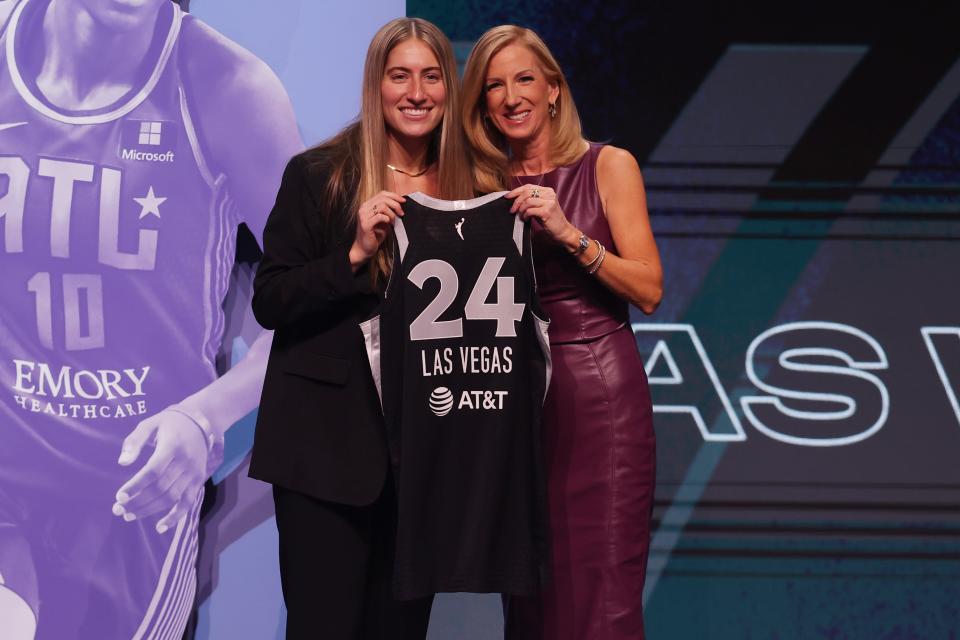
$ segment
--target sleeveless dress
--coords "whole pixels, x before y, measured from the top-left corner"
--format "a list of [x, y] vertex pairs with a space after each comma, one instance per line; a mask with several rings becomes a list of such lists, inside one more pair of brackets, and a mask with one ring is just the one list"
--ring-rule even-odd
[[[628, 304], [609, 291], [535, 225], [532, 246], [541, 303], [549, 318], [553, 375], [544, 407], [543, 422], [552, 549], [552, 580], [538, 598], [511, 598], [507, 606], [506, 637], [515, 640], [637, 640], [643, 638], [642, 596], [648, 552], [655, 473], [655, 445], [650, 394], [644, 369], [629, 322]], [[596, 162], [603, 145], [593, 144], [578, 161], [540, 176], [518, 176], [517, 181], [552, 187], [569, 221], [589, 237], [600, 241], [610, 252], [617, 253], [596, 185]]]

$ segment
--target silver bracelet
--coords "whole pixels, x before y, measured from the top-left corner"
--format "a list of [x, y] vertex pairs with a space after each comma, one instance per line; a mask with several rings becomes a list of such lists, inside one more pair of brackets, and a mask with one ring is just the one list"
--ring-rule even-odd
[[605, 258], [606, 250], [604, 246], [600, 245], [601, 250], [595, 265], [587, 271], [589, 275], [595, 274], [600, 268]]
[[209, 420], [200, 411], [192, 411], [179, 404], [175, 404], [167, 407], [165, 411], [177, 413], [187, 418], [196, 425], [203, 435], [208, 454], [213, 450], [216, 438]]
[[589, 270], [600, 258], [604, 251], [604, 247], [598, 240], [594, 239], [593, 242], [595, 242], [597, 246], [598, 250], [597, 254], [592, 260], [587, 263], [583, 265], [582, 264], [583, 268]]

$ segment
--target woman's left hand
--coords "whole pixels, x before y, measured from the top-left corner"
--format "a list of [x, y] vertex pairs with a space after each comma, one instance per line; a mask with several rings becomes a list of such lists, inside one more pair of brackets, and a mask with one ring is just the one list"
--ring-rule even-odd
[[510, 211], [516, 213], [525, 220], [533, 218], [539, 221], [545, 231], [555, 242], [565, 245], [576, 245], [579, 238], [580, 233], [568, 220], [558, 202], [556, 192], [549, 187], [527, 184], [513, 190], [504, 197], [515, 199]]

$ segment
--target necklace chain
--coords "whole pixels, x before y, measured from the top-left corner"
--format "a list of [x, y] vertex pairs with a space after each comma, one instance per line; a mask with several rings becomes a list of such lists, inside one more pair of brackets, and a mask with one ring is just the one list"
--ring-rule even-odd
[[[542, 171], [535, 184], [535, 186], [543, 186], [542, 183], [543, 180], [547, 171], [544, 164], [544, 170]], [[520, 179], [522, 175], [514, 175], [513, 177], [515, 178], [519, 186], [522, 186], [529, 183], [525, 183]], [[523, 167], [518, 162], [518, 167], [520, 171], [523, 171]], [[531, 176], [524, 176], [527, 177], [533, 177]]]
[[387, 162], [386, 167], [392, 171], [403, 174], [409, 177], [415, 178], [424, 175], [429, 169], [431, 165], [428, 165], [418, 172], [410, 172], [403, 169], [395, 166]]

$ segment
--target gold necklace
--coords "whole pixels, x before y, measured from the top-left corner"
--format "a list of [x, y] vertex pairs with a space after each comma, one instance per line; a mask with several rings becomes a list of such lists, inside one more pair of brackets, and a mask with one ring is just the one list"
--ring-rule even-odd
[[418, 172], [409, 172], [405, 170], [388, 163], [385, 165], [391, 170], [395, 172], [401, 173], [409, 177], [414, 178], [424, 175], [430, 168], [430, 165], [428, 165], [424, 168]]

